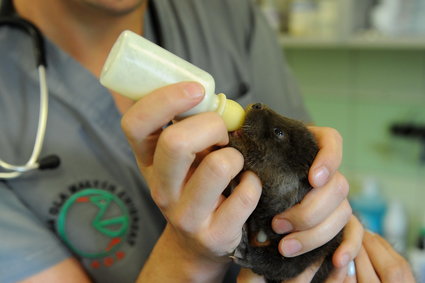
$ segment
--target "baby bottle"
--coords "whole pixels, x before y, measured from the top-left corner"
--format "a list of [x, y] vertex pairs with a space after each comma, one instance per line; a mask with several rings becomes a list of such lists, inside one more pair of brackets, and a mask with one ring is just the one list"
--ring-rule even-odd
[[132, 99], [136, 100], [153, 91], [166, 85], [184, 81], [195, 81], [203, 85], [205, 91], [205, 95], [202, 101], [192, 109], [179, 115], [177, 118], [182, 118], [202, 112], [214, 111], [221, 115], [227, 127], [228, 131], [233, 131], [241, 127], [245, 116], [245, 111], [239, 104], [232, 100], [227, 99], [224, 94], [215, 95], [215, 82], [213, 78], [210, 74], [135, 33], [127, 30], [122, 33], [114, 44], [103, 67], [100, 78], [100, 81], [102, 85]]

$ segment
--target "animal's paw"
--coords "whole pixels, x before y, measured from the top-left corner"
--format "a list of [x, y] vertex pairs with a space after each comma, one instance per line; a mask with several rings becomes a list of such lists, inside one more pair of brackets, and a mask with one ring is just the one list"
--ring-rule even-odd
[[247, 257], [247, 244], [243, 242], [241, 242], [237, 248], [235, 250], [232, 256], [230, 256], [236, 264], [240, 265], [242, 267], [248, 268], [252, 268], [253, 266], [251, 262], [250, 263]]
[[242, 236], [241, 240], [239, 244], [236, 248], [232, 256], [230, 256], [233, 260], [234, 262], [243, 267], [250, 268], [252, 268], [252, 264], [249, 260], [249, 254], [248, 256], [249, 250], [249, 241], [247, 233], [246, 225], [244, 225], [242, 232]]

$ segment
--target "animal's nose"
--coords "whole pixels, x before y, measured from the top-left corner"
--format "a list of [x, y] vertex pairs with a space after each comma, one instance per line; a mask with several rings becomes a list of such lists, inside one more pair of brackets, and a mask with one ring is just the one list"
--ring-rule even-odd
[[256, 103], [252, 105], [251, 108], [255, 110], [259, 110], [263, 109], [263, 104], [261, 103]]

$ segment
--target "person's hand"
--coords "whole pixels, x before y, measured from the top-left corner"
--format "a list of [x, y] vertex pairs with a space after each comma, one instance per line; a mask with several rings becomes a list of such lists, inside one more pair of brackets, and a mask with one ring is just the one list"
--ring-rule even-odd
[[[325, 283], [356, 283], [356, 276], [355, 269], [353, 269], [354, 262], [352, 260], [348, 265], [337, 267], [331, 272]], [[343, 237], [344, 239], [343, 244], [345, 245], [352, 240], [347, 240], [347, 238], [351, 238], [355, 237], [357, 239], [351, 241], [359, 246], [354, 248], [355, 250], [359, 250], [360, 248], [364, 230], [361, 224], [355, 216], [352, 216], [346, 226], [344, 232]], [[288, 280], [282, 282], [284, 283], [300, 283], [311, 282], [315, 274], [318, 270], [320, 266], [321, 262], [317, 262], [309, 267], [299, 275], [295, 278]], [[264, 283], [266, 282], [264, 278], [248, 269], [242, 269], [238, 276], [238, 283]]]
[[[272, 224], [274, 230], [278, 233], [290, 233], [281, 240], [279, 247], [281, 254], [287, 257], [295, 256], [312, 250], [322, 245], [332, 239], [348, 222], [352, 214], [351, 207], [347, 199], [349, 188], [348, 183], [343, 175], [338, 171], [342, 158], [342, 139], [339, 133], [335, 130], [331, 128], [310, 126], [309, 129], [314, 135], [319, 145], [319, 151], [313, 163], [309, 172], [309, 180], [313, 188], [303, 199], [300, 203], [279, 215], [274, 218]], [[333, 260], [334, 265], [340, 268], [346, 266], [350, 261], [354, 259], [360, 249], [362, 234], [357, 235], [351, 234], [344, 237], [344, 241], [335, 253]]]
[[408, 263], [401, 255], [397, 253], [387, 241], [377, 234], [366, 231], [363, 240], [363, 245], [355, 261], [357, 276], [357, 282], [362, 283], [375, 283], [379, 282], [388, 283], [397, 283], [401, 282], [406, 283], [414, 283], [415, 280], [410, 267]]
[[185, 254], [179, 259], [192, 260], [201, 263], [230, 261], [228, 256], [240, 242], [243, 225], [256, 206], [261, 194], [261, 185], [257, 176], [250, 171], [242, 174], [239, 184], [227, 199], [222, 194], [229, 183], [243, 168], [243, 157], [239, 151], [230, 147], [220, 147], [228, 144], [228, 135], [223, 119], [214, 113], [204, 113], [187, 118], [165, 128], [161, 128], [178, 114], [187, 111], [201, 101], [203, 96], [203, 88], [197, 83], [184, 82], [164, 87], [142, 98], [126, 113], [122, 120], [122, 127], [133, 149], [138, 165], [150, 188], [152, 197], [169, 223], [165, 231], [168, 241], [173, 241], [173, 248], [178, 247], [179, 252]]

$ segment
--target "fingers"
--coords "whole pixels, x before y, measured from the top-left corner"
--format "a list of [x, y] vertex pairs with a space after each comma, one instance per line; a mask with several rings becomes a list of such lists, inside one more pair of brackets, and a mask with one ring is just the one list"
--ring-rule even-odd
[[362, 283], [379, 283], [380, 281], [378, 276], [375, 271], [368, 255], [364, 247], [362, 246], [355, 260], [356, 268], [356, 272], [357, 282]]
[[219, 200], [224, 188], [226, 188], [231, 180], [242, 170], [244, 160], [240, 152], [233, 148], [226, 147], [210, 153], [203, 159], [188, 181], [178, 201], [178, 207], [181, 211], [176, 211], [180, 218], [185, 217], [190, 218], [189, 225], [196, 227], [200, 225], [216, 208], [218, 204], [216, 200]]
[[[223, 121], [216, 113], [204, 113], [183, 120], [166, 128], [159, 138], [154, 155], [154, 174], [163, 195], [158, 197], [164, 200], [174, 202], [178, 200], [181, 193], [181, 189], [187, 177], [188, 172], [194, 161], [197, 153], [214, 145], [225, 145], [228, 141], [228, 134]], [[236, 163], [224, 156], [223, 160], [228, 161], [220, 165], [218, 162], [208, 162], [209, 166], [208, 171], [214, 174], [210, 178], [210, 183], [212, 177], [221, 177], [227, 172], [212, 172], [215, 170], [222, 170], [220, 166], [224, 167], [227, 162]], [[208, 125], [208, 131], [205, 131], [205, 125]], [[218, 155], [212, 155], [209, 160]], [[167, 205], [163, 203], [159, 205]], [[233, 166], [226, 166], [230, 168]]]
[[[312, 228], [322, 222], [336, 210], [347, 197], [349, 189], [348, 183], [342, 174], [336, 172], [325, 186], [320, 188], [311, 190], [303, 199], [300, 203], [289, 209], [283, 213], [276, 216], [272, 222], [272, 227], [276, 233], [285, 233], [297, 230], [304, 230]], [[348, 205], [343, 207], [345, 208], [340, 216], [348, 221], [348, 216], [351, 215], [351, 209]]]
[[357, 282], [356, 276], [356, 272], [357, 268], [353, 261], [360, 252], [362, 245], [363, 234], [364, 232], [363, 227], [355, 216], [351, 216], [350, 220], [347, 224], [344, 229], [343, 240], [340, 246], [338, 247], [333, 256], [333, 263], [335, 267], [326, 283], [341, 282], [348, 283], [352, 283]]
[[[257, 175], [249, 171], [242, 173], [240, 182], [229, 197], [224, 201], [222, 203], [215, 213], [212, 226], [212, 230], [219, 232], [220, 231], [226, 231], [230, 234], [240, 235], [240, 229], [246, 221], [256, 206], [260, 198], [262, 189], [260, 180]], [[235, 239], [238, 243], [240, 239]]]
[[200, 84], [192, 82], [184, 82], [163, 87], [157, 90], [139, 100], [123, 117], [121, 123], [123, 129], [130, 143], [138, 158], [138, 161], [143, 165], [148, 165], [152, 162], [153, 150], [158, 131], [161, 127], [165, 125], [170, 121], [178, 114], [186, 111], [198, 104], [203, 99], [204, 93], [204, 89]]
[[[193, 224], [193, 220], [198, 218], [194, 214], [202, 213], [198, 204], [194, 203], [190, 205], [199, 207], [196, 212], [194, 209], [192, 214], [187, 214], [186, 223], [180, 224], [176, 221], [172, 221], [178, 230], [183, 232], [188, 236], [196, 240], [202, 248], [211, 252], [216, 256], [224, 257], [228, 260], [228, 255], [233, 252], [237, 245], [241, 242], [242, 227], [258, 203], [261, 193], [261, 184], [258, 177], [253, 172], [246, 172], [242, 174], [240, 182], [230, 196], [226, 199], [222, 200], [220, 204], [215, 211], [208, 216], [204, 221], [197, 226]], [[192, 231], [186, 229], [188, 228], [194, 227]]]
[[335, 236], [344, 226], [347, 222], [351, 214], [351, 209], [347, 200], [346, 200], [327, 218], [322, 222], [320, 224], [309, 229], [298, 232], [293, 232], [282, 239], [279, 245], [279, 250], [281, 254], [287, 257], [292, 257], [312, 250], [323, 245]]
[[349, 222], [347, 224], [344, 229], [343, 236], [343, 240], [340, 246], [338, 247], [333, 256], [333, 263], [338, 269], [345, 266], [356, 257], [360, 250], [362, 246], [362, 242], [363, 238], [364, 230], [362, 225], [356, 217], [352, 215]]
[[[284, 241], [280, 245], [281, 253], [286, 256], [294, 256], [309, 251], [322, 245], [330, 240], [341, 230], [351, 217], [352, 211], [350, 206], [346, 198], [348, 193], [348, 184], [344, 177], [337, 171], [329, 182], [323, 188], [314, 189], [307, 194], [301, 202], [273, 219], [272, 224], [273, 229], [278, 233], [287, 233], [293, 231], [298, 231], [286, 236]], [[297, 242], [293, 242], [294, 238]]]
[[393, 249], [389, 243], [384, 240], [381, 236], [366, 231], [363, 243], [365, 249], [376, 273], [382, 282], [388, 282], [392, 283], [399, 282], [413, 283], [415, 281], [409, 265], [407, 261]]
[[309, 174], [309, 180], [313, 187], [320, 187], [327, 183], [329, 179], [338, 169], [341, 163], [342, 159], [342, 151], [343, 147], [342, 138], [340, 134], [335, 129], [323, 127], [316, 127], [312, 126], [308, 127], [315, 137], [318, 143], [320, 149], [310, 169]]

